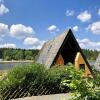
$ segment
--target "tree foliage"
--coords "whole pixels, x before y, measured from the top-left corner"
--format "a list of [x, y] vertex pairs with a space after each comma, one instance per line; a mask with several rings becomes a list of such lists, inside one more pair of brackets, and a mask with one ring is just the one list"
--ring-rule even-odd
[[38, 54], [39, 50], [32, 50], [20, 49], [6, 48], [0, 48], [0, 59], [3, 59], [8, 61], [11, 60], [35, 60], [35, 56]]
[[99, 53], [99, 51], [95, 50], [83, 49], [83, 52], [87, 59], [90, 60], [96, 60], [97, 57]]
[[[38, 54], [39, 50], [33, 50], [19, 49], [5, 48], [0, 48], [0, 59], [9, 60], [34, 60], [35, 58]], [[95, 60], [97, 58], [99, 51], [95, 50], [83, 49], [83, 52], [88, 60]]]

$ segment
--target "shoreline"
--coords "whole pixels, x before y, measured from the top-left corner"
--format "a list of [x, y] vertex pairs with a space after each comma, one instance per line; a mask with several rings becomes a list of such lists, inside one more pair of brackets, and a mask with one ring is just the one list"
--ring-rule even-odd
[[11, 63], [22, 62], [33, 62], [35, 61], [29, 60], [24, 60], [26, 61], [22, 60], [18, 60], [20, 61], [12, 60], [14, 61], [0, 61], [0, 63], [8, 63], [13, 62]]

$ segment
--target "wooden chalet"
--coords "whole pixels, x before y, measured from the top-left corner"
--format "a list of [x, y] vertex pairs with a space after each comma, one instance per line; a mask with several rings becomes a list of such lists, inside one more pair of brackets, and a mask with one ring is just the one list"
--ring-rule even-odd
[[37, 63], [43, 64], [47, 66], [47, 68], [49, 68], [53, 66], [54, 65], [65, 65], [70, 62], [75, 65], [75, 68], [79, 70], [82, 69], [84, 70], [84, 75], [86, 76], [93, 75], [92, 69], [91, 68], [82, 51], [79, 45], [72, 32], [70, 28], [69, 30], [68, 30], [64, 32], [60, 35], [49, 41], [45, 43], [40, 51], [40, 52], [38, 56]]

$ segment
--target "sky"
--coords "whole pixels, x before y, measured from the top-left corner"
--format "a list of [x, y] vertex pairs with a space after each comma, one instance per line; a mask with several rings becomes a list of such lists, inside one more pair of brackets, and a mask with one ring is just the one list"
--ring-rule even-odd
[[5, 48], [3, 47], [9, 48], [13, 48], [32, 49], [41, 49], [41, 48], [45, 42], [55, 37], [63, 32], [69, 28], [71, 28], [81, 48], [92, 49], [92, 50], [97, 49], [95, 50], [100, 50], [100, 0], [0, 0], [0, 48]]

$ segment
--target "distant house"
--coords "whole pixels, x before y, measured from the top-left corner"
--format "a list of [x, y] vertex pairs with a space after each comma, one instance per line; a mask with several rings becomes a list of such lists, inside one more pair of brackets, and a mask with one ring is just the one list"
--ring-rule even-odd
[[95, 65], [95, 69], [98, 71], [100, 71], [100, 52], [96, 60]]
[[74, 64], [76, 68], [76, 69], [80, 70], [82, 69], [84, 70], [84, 74], [85, 76], [92, 75], [93, 73], [91, 68], [84, 55], [80, 47], [73, 34], [70, 28], [69, 30], [68, 30], [64, 32], [60, 35], [49, 41], [45, 43], [40, 51], [37, 61], [37, 63], [43, 64], [47, 66], [47, 68], [49, 68], [53, 66], [54, 65], [65, 65], [70, 62]]

